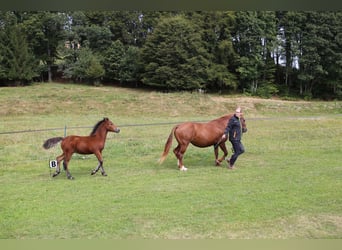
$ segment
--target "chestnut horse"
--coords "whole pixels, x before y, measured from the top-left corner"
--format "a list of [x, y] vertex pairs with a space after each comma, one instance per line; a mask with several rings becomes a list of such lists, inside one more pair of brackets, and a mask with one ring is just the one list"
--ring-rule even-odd
[[[208, 122], [206, 123], [191, 122], [187, 122], [177, 125], [172, 129], [170, 134], [165, 145], [163, 153], [159, 161], [161, 163], [164, 161], [169, 152], [170, 148], [172, 144], [173, 137], [174, 135], [178, 143], [177, 147], [173, 151], [175, 155], [178, 160], [178, 168], [182, 171], [186, 171], [187, 169], [183, 164], [183, 157], [187, 148], [190, 143], [198, 147], [205, 147], [214, 146], [215, 162], [218, 167], [228, 154], [228, 152], [225, 143], [228, 138], [222, 139], [225, 129], [229, 120], [234, 114], [229, 114]], [[242, 127], [242, 131], [246, 133], [247, 129], [243, 114], [240, 119]], [[219, 160], [218, 158], [218, 147], [220, 147], [224, 154]]]
[[54, 146], [61, 141], [61, 146], [63, 153], [56, 158], [57, 162], [56, 172], [53, 175], [53, 177], [57, 176], [60, 172], [60, 163], [63, 159], [63, 166], [66, 173], [68, 179], [73, 179], [68, 169], [68, 164], [70, 160], [73, 153], [84, 154], [95, 154], [97, 158], [99, 163], [97, 167], [91, 172], [92, 175], [96, 173], [101, 167], [101, 172], [103, 176], [107, 176], [104, 170], [103, 165], [102, 151], [104, 148], [107, 134], [109, 131], [119, 133], [120, 129], [115, 125], [108, 118], [104, 118], [95, 125], [90, 135], [88, 136], [77, 136], [73, 135], [65, 137], [57, 137], [51, 138], [45, 141], [43, 145], [44, 149], [48, 149]]

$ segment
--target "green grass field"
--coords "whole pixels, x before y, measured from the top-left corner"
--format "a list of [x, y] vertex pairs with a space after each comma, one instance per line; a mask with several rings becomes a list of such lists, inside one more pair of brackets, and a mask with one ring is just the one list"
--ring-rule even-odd
[[[71, 84], [42, 83], [20, 88], [0, 88], [0, 239], [227, 239], [333, 239], [342, 239], [342, 149], [341, 145], [342, 127], [342, 102], [298, 101], [267, 100], [249, 97], [191, 93], [168, 93], [113, 87], [96, 87]], [[188, 172], [178, 172], [175, 157], [171, 151], [164, 163], [159, 165], [158, 160], [163, 150], [167, 137], [175, 123], [186, 121], [206, 121], [232, 112], [238, 104], [244, 108], [248, 131], [242, 139], [247, 152], [239, 157], [236, 170], [230, 171], [224, 167], [214, 167], [213, 147], [204, 149], [189, 146], [184, 159]], [[98, 164], [95, 155], [74, 155], [68, 166], [75, 180], [71, 181], [66, 178], [64, 170], [57, 178], [53, 178], [47, 163], [61, 153], [60, 146], [45, 151], [42, 147], [44, 140], [56, 136], [63, 136], [66, 125], [68, 134], [88, 135], [94, 123], [106, 116], [121, 128], [121, 134], [108, 134], [104, 155], [104, 166], [108, 176], [91, 176], [90, 172]], [[31, 132], [15, 133], [10, 132], [31, 130]], [[172, 148], [176, 146], [175, 139]]]

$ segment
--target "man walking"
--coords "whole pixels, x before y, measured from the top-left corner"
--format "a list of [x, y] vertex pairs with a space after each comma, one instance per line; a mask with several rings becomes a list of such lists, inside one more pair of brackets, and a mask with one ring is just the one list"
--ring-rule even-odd
[[228, 165], [229, 170], [234, 168], [234, 164], [237, 160], [238, 156], [245, 152], [244, 146], [241, 142], [242, 131], [243, 132], [247, 132], [242, 130], [240, 119], [242, 112], [240, 107], [238, 107], [235, 111], [234, 115], [231, 117], [227, 124], [224, 134], [222, 135], [222, 139], [224, 139], [228, 136], [229, 136], [229, 140], [231, 143], [233, 147], [234, 153], [228, 161]]

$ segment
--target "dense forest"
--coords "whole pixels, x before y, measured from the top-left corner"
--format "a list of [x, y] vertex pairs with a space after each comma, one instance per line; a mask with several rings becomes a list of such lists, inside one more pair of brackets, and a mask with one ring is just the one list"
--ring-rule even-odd
[[342, 99], [342, 12], [322, 11], [191, 11], [80, 11], [62, 12], [40, 11], [34, 12], [12, 11], [1, 11], [0, 16], [0, 86], [19, 86], [38, 81], [59, 81], [97, 84], [108, 83], [151, 88], [166, 91], [201, 90], [213, 92], [237, 92], [266, 97], [277, 96], [328, 99]]

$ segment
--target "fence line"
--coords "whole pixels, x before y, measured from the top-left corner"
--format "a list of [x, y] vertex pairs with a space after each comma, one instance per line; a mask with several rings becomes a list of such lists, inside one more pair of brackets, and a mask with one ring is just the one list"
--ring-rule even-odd
[[[65, 127], [42, 129], [33, 129], [14, 131], [8, 131], [0, 132], [0, 135], [9, 134], [27, 133], [36, 132], [56, 131], [61, 130], [74, 129], [93, 128], [92, 126], [73, 126], [69, 127], [65, 125]], [[169, 125], [183, 123], [181, 122], [162, 122], [158, 123], [154, 123], [136, 124], [128, 124], [118, 125], [118, 127], [130, 127], [149, 126], [154, 126]], [[197, 122], [208, 122], [206, 121], [194, 121]]]
[[[53, 131], [64, 130], [66, 136], [66, 130], [69, 129], [75, 129], [92, 128], [92, 126], [74, 126], [68, 127], [66, 124], [65, 127], [41, 129], [33, 129], [14, 131], [8, 131], [0, 132], [0, 135], [10, 134], [29, 133], [40, 132]], [[327, 116], [321, 116], [299, 117], [268, 117], [252, 118], [248, 118], [248, 120], [277, 120], [298, 119], [316, 119], [324, 117], [330, 117], [331, 115]], [[118, 125], [118, 127], [131, 127], [152, 126], [172, 125], [182, 123], [185, 121], [179, 121], [177, 122], [164, 122], [154, 123], [132, 124], [126, 124]], [[194, 122], [207, 122], [211, 120], [200, 120], [198, 121], [191, 121]], [[334, 116], [342, 116], [342, 114], [337, 114], [332, 116]]]

